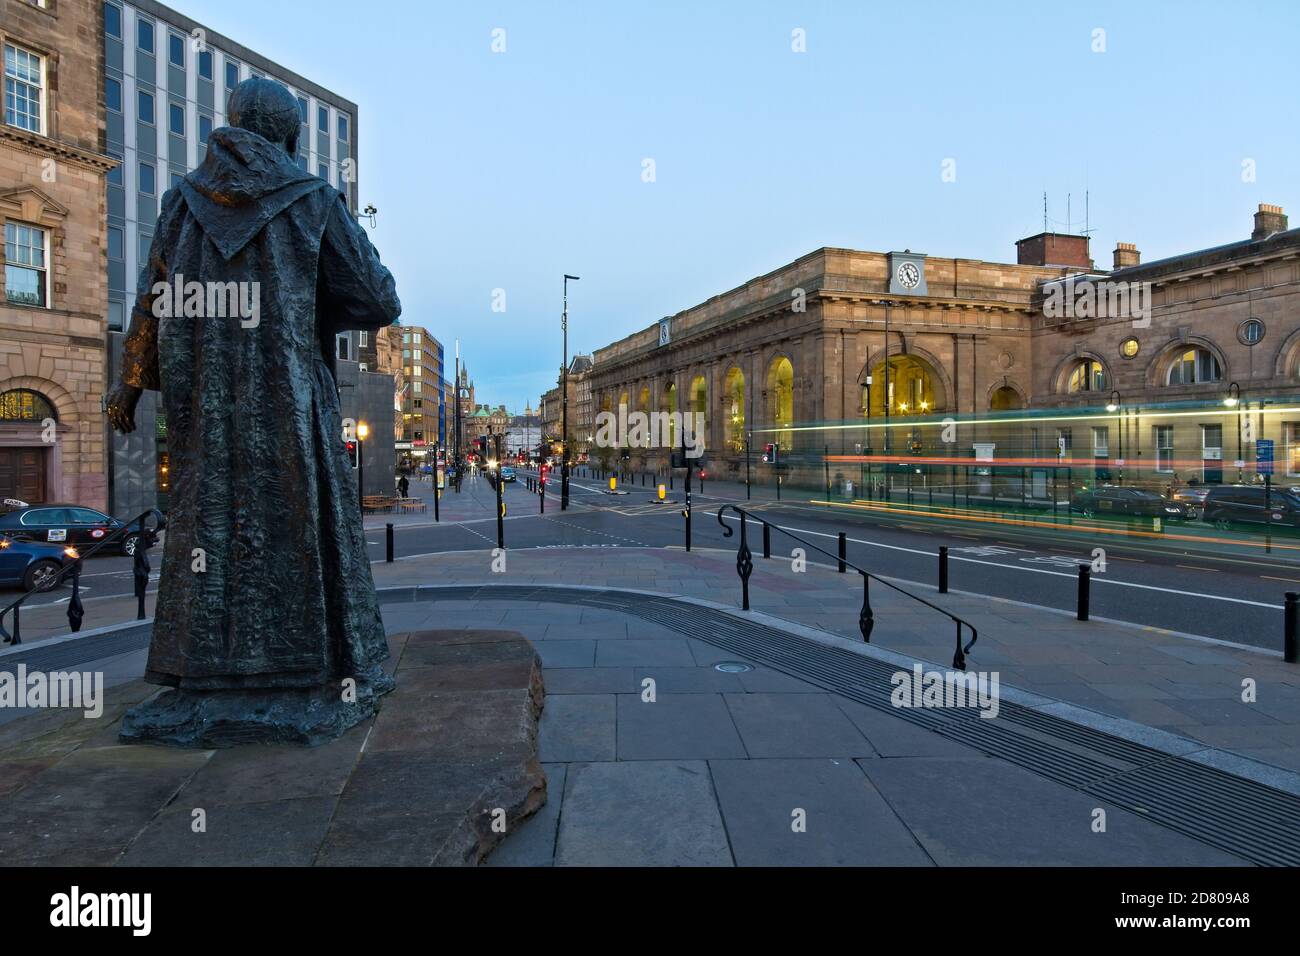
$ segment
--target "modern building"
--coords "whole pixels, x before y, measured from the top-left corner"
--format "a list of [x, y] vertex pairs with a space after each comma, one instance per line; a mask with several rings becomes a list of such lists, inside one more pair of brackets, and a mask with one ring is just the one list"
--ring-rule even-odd
[[[1278, 467], [1300, 478], [1300, 230], [1289, 230], [1281, 207], [1262, 204], [1249, 237], [1142, 265], [1135, 243], [1118, 243], [1111, 270], [1096, 269], [1087, 237], [1045, 233], [1019, 241], [1015, 264], [940, 257], [906, 250], [884, 253], [824, 248], [596, 351], [589, 379], [596, 411], [699, 412], [705, 416], [706, 457], [719, 475], [771, 481], [772, 469], [755, 467], [767, 443], [780, 444], [783, 462], [820, 480], [827, 457], [840, 477], [865, 475], [872, 465], [916, 463], [923, 478], [956, 482], [956, 462], [998, 467], [1041, 491], [1048, 470], [1082, 464], [1100, 478], [1139, 480], [1155, 485], [1257, 479], [1255, 460], [1277, 449]], [[666, 463], [666, 447], [636, 451], [646, 464]]]
[[419, 459], [426, 457], [429, 450], [446, 444], [449, 434], [445, 351], [438, 339], [421, 326], [402, 325], [400, 330], [403, 377], [407, 386], [402, 393], [403, 441], [410, 444], [410, 458]]
[[103, 410], [106, 313], [105, 178], [119, 175], [118, 163], [107, 155], [99, 78], [103, 56], [97, 3], [11, 2], [4, 3], [0, 31], [3, 66], [3, 114], [0, 118], [0, 225], [3, 229], [4, 296], [0, 301], [0, 496], [31, 502], [70, 501], [101, 509], [107, 504]]
[[[102, 99], [107, 154], [120, 163], [109, 173], [107, 192], [107, 310], [109, 376], [115, 377], [136, 279], [147, 256], [164, 192], [204, 160], [209, 133], [225, 124], [227, 95], [239, 82], [250, 77], [265, 77], [284, 83], [298, 99], [301, 122], [297, 163], [342, 191], [355, 215], [357, 204], [358, 109], [355, 104], [217, 32], [153, 0], [105, 0], [85, 26], [103, 42], [81, 62], [101, 64], [103, 74], [94, 78]], [[137, 411], [137, 431], [111, 441], [109, 505], [117, 513], [136, 513], [155, 504], [166, 507], [168, 462], [165, 423], [158, 411], [156, 393], [146, 393]], [[363, 333], [340, 334], [336, 346], [337, 361], [357, 363]], [[344, 417], [358, 418], [363, 408], [352, 406], [352, 393], [340, 389]], [[91, 2], [60, 4], [60, 17]], [[374, 383], [368, 391], [380, 391], [383, 383]]]

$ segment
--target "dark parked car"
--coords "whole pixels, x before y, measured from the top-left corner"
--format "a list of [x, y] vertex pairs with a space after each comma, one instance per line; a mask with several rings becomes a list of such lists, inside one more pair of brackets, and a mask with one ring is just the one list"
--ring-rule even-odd
[[1292, 527], [1300, 526], [1300, 497], [1283, 488], [1273, 488], [1267, 492], [1262, 485], [1228, 485], [1211, 488], [1204, 505], [1204, 519], [1223, 530], [1236, 523]]
[[48, 590], [54, 586], [56, 576], [62, 567], [77, 559], [75, 548], [58, 545], [15, 540], [6, 535], [0, 534], [0, 586], [18, 587], [25, 591], [36, 589]]
[[[29, 541], [63, 545], [75, 545], [83, 550], [101, 541], [121, 527], [123, 522], [96, 510], [73, 504], [38, 504], [11, 510], [0, 516], [0, 532], [18, 541]], [[124, 534], [111, 549], [128, 556], [134, 555], [139, 535], [133, 532]]]
[[1076, 494], [1071, 504], [1072, 509], [1086, 516], [1109, 515], [1159, 517], [1171, 520], [1185, 520], [1189, 516], [1187, 507], [1182, 503], [1148, 490], [1128, 487], [1103, 486]]
[[1204, 508], [1204, 504], [1210, 488], [1206, 486], [1188, 486], [1174, 492], [1172, 496], [1173, 500], [1182, 504], [1187, 508], [1189, 517], [1195, 519], [1200, 515]]

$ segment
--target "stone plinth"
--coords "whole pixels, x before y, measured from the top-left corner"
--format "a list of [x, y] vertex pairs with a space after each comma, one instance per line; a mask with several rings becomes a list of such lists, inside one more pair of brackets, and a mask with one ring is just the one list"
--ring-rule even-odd
[[0, 865], [475, 865], [546, 801], [546, 780], [537, 757], [537, 723], [544, 701], [540, 664], [532, 646], [515, 631], [443, 630], [391, 635], [397, 689], [383, 698], [379, 714], [322, 746], [251, 745], [219, 750], [183, 750], [119, 745], [122, 714], [159, 689], [138, 681], [110, 690], [100, 719], [86, 719], [80, 711], [47, 711], [0, 727]]

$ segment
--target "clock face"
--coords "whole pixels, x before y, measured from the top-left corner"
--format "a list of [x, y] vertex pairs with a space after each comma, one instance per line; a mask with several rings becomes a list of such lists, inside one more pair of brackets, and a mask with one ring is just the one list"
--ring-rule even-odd
[[912, 262], [905, 262], [899, 266], [896, 272], [896, 277], [899, 284], [906, 289], [914, 289], [920, 284], [921, 274], [916, 264]]

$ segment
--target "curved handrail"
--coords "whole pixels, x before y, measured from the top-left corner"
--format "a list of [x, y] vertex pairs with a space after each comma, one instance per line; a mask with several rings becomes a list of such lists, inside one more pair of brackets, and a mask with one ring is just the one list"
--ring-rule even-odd
[[[0, 639], [7, 644], [21, 644], [20, 623], [20, 610], [23, 603], [34, 594], [52, 590], [71, 576], [73, 581], [73, 594], [70, 600], [67, 612], [72, 632], [79, 631], [84, 612], [79, 597], [79, 580], [83, 561], [114, 541], [121, 539], [131, 532], [138, 533], [140, 537], [133, 559], [136, 578], [135, 592], [140, 604], [138, 618], [143, 619], [144, 589], [141, 585], [140, 574], [143, 567], [146, 588], [149, 572], [146, 551], [157, 542], [158, 533], [166, 528], [166, 519], [157, 508], [151, 508], [127, 522], [84, 552], [78, 551], [78, 557], [59, 569], [54, 585], [31, 589], [0, 610]], [[14, 614], [14, 631], [12, 636], [4, 625], [5, 618], [12, 610]], [[153, 526], [147, 526], [144, 521], [153, 517]]]
[[[797, 541], [802, 545], [852, 568], [862, 576], [864, 584], [864, 604], [858, 621], [865, 641], [869, 642], [874, 623], [874, 614], [870, 607], [868, 582], [873, 580], [926, 606], [947, 617], [956, 624], [956, 648], [953, 663], [954, 669], [965, 670], [965, 658], [978, 639], [977, 629], [967, 621], [939, 606], [850, 562], [847, 558], [830, 552], [792, 532], [736, 505], [728, 503], [721, 506], [717, 512], [718, 523], [723, 528], [723, 537], [731, 537], [734, 532], [724, 518], [724, 513], [730, 508], [740, 517], [741, 541], [737, 557], [737, 570], [742, 579], [744, 609], [749, 610], [748, 589], [748, 578], [752, 570], [752, 562], [747, 543], [747, 521], [751, 519], [768, 528], [774, 529]], [[963, 648], [962, 628], [967, 628], [972, 636]]]

